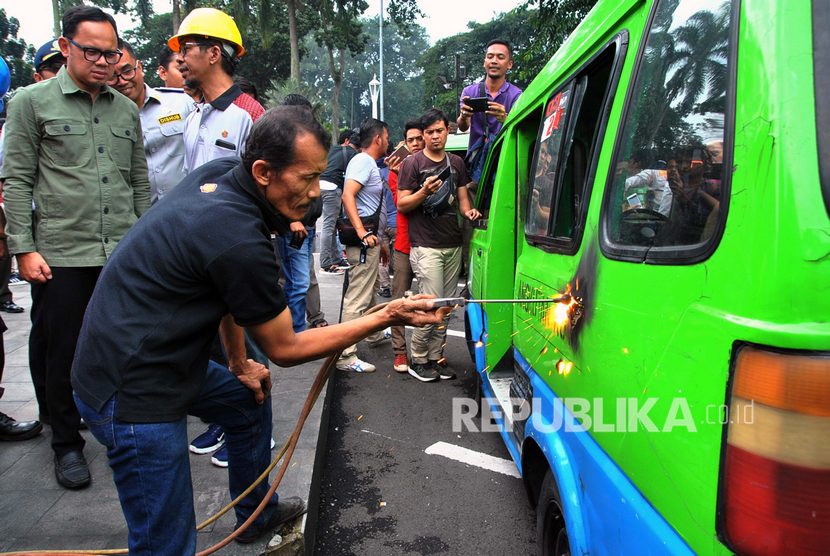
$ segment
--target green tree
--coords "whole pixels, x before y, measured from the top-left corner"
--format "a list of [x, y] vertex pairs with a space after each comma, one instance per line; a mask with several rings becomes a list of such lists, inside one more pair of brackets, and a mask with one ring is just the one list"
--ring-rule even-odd
[[146, 24], [123, 32], [123, 37], [135, 50], [138, 59], [142, 61], [145, 73], [145, 79], [148, 85], [155, 87], [163, 85], [156, 72], [158, 56], [171, 35], [173, 13], [165, 14], [155, 14], [150, 17]]
[[[429, 47], [426, 31], [421, 25], [411, 24], [403, 29], [394, 22], [384, 23], [383, 51], [384, 63], [384, 119], [390, 127], [390, 136], [393, 143], [403, 138], [403, 125], [407, 119], [419, 116], [423, 111], [421, 101], [424, 83], [421, 70], [417, 64], [418, 57]], [[368, 83], [379, 70], [379, 40], [377, 32], [379, 21], [376, 17], [362, 22], [364, 30], [370, 37], [363, 52], [353, 57], [345, 77], [341, 100], [348, 109], [349, 118], [341, 121], [356, 125], [371, 115], [371, 100], [368, 93]], [[354, 96], [357, 102], [354, 106], [350, 99]]]
[[4, 9], [0, 7], [0, 56], [5, 60], [9, 67], [11, 75], [11, 81], [10, 90], [33, 83], [33, 63], [35, 48], [27, 44], [25, 40], [18, 37], [19, 27], [19, 21], [14, 17], [8, 17]]
[[[338, 129], [340, 118], [340, 96], [346, 64], [349, 54], [359, 54], [364, 48], [368, 37], [363, 31], [358, 19], [368, 6], [365, 0], [309, 0], [309, 6], [313, 7], [315, 16], [319, 16], [319, 25], [314, 34], [314, 38], [317, 44], [325, 48], [325, 58], [328, 63], [331, 78], [333, 85], [331, 100], [331, 129]], [[331, 140], [336, 143], [336, 137]]]
[[532, 33], [532, 40], [527, 42], [524, 48], [518, 49], [516, 68], [517, 80], [523, 82], [530, 82], [543, 68], [553, 53], [557, 51], [565, 40], [593, 7], [597, 0], [526, 0], [524, 8], [536, 8], [530, 14], [527, 27]]
[[[417, 62], [418, 56], [429, 47], [425, 29], [419, 25], [411, 25], [405, 37], [402, 30], [394, 22], [390, 22], [384, 29], [385, 110], [383, 115], [390, 128], [390, 133], [393, 143], [401, 138], [403, 123], [408, 119], [420, 115], [423, 111], [421, 104], [423, 81]], [[366, 118], [371, 116], [371, 103], [368, 91], [368, 83], [378, 71], [379, 63], [378, 36], [378, 17], [361, 20], [363, 31], [368, 37], [365, 49], [360, 54], [347, 56], [340, 97], [341, 110], [337, 129], [356, 127]], [[333, 92], [333, 84], [326, 59], [325, 47], [319, 46], [310, 41], [307, 54], [302, 63], [302, 81], [320, 96], [329, 98]], [[332, 112], [326, 109], [325, 115], [329, 120]], [[329, 108], [330, 102], [324, 107]]]
[[[246, 52], [239, 62], [235, 72], [247, 78], [261, 91], [268, 89], [274, 79], [283, 79], [289, 75], [290, 60], [283, 53], [289, 51], [288, 27], [285, 4], [274, 0], [262, 0], [258, 3], [243, 2], [239, 0], [218, 0], [207, 3], [184, 2], [181, 7], [184, 15], [196, 7], [207, 5], [218, 8], [233, 16], [240, 30]], [[136, 49], [138, 55], [144, 61], [149, 84], [156, 86], [160, 84], [155, 75], [157, 55], [169, 37], [177, 31], [179, 25], [174, 25], [175, 13], [152, 14], [144, 24], [124, 32], [124, 36]], [[309, 32], [311, 25], [307, 18], [299, 17], [298, 22], [300, 32], [305, 33]]]
[[[132, 6], [129, 7], [126, 0], [90, 0], [91, 3], [102, 8], [109, 8], [116, 13], [133, 13], [142, 17], [142, 22], [145, 21], [144, 17], [149, 17], [152, 13], [152, 9], [151, 0], [135, 0]], [[61, 36], [61, 20], [66, 9], [73, 6], [83, 4], [83, 0], [52, 0], [53, 22], [53, 32], [55, 37]]]

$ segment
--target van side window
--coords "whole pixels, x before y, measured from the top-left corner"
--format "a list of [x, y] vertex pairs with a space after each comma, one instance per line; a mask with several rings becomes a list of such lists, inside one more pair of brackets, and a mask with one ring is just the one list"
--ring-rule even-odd
[[731, 2], [722, 0], [661, 0], [653, 16], [635, 83], [629, 91], [628, 103], [608, 181], [603, 218], [603, 252], [626, 260], [659, 259], [693, 262], [710, 252], [725, 220], [727, 174], [731, 153], [724, 153], [725, 128], [727, 124], [727, 87], [729, 80]]
[[530, 192], [525, 231], [529, 244], [544, 245], [567, 252], [576, 252], [583, 228], [595, 163], [595, 151], [599, 140], [612, 71], [621, 40], [615, 40], [584, 67], [561, 90], [554, 92], [547, 103], [538, 136], [538, 145]]
[[547, 236], [550, 225], [554, 190], [556, 185], [556, 175], [563, 140], [570, 108], [569, 104], [574, 83], [570, 82], [566, 88], [555, 93], [549, 100], [546, 106], [539, 134], [535, 169], [530, 189], [528, 213], [525, 230], [526, 236]]

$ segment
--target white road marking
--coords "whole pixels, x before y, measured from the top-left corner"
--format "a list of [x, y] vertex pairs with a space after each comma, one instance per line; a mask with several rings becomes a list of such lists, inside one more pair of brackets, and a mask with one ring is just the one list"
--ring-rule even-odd
[[488, 455], [459, 446], [443, 442], [438, 442], [425, 449], [425, 453], [431, 455], [438, 455], [470, 465], [485, 469], [517, 478], [521, 478], [517, 468], [513, 461]]
[[[458, 331], [450, 329], [447, 329], [447, 335], [450, 336], [462, 338], [466, 338], [466, 335], [464, 331]], [[406, 328], [410, 330], [414, 330], [415, 327], [410, 326], [406, 326]]]
[[361, 432], [369, 434], [374, 436], [378, 436], [386, 439], [389, 440], [397, 442], [404, 442], [404, 441], [385, 435], [372, 431], [364, 429], [361, 429]]

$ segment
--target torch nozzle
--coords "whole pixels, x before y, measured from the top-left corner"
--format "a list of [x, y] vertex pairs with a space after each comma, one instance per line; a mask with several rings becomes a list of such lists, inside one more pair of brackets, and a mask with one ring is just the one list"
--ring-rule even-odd
[[572, 295], [567, 293], [553, 298], [529, 299], [466, 299], [462, 297], [442, 298], [431, 299], [433, 308], [443, 307], [447, 306], [451, 307], [464, 306], [468, 303], [484, 304], [491, 303], [516, 304], [519, 303], [570, 303], [572, 299]]

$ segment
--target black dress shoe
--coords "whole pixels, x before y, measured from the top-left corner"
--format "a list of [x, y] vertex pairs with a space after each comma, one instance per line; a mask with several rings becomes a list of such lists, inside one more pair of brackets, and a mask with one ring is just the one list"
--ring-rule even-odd
[[10, 313], [21, 313], [25, 310], [16, 304], [12, 301], [7, 301], [0, 303], [0, 310]]
[[55, 474], [58, 482], [67, 489], [78, 489], [83, 488], [89, 485], [91, 481], [88, 465], [81, 451], [76, 450], [67, 453], [61, 456], [55, 455]]
[[18, 422], [14, 419], [0, 411], [0, 440], [5, 441], [18, 441], [32, 438], [40, 433], [42, 429], [42, 424], [37, 421]]

